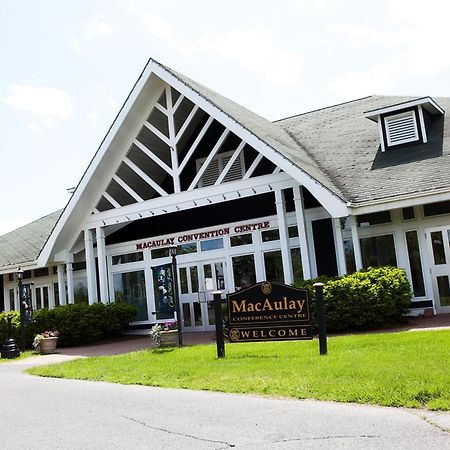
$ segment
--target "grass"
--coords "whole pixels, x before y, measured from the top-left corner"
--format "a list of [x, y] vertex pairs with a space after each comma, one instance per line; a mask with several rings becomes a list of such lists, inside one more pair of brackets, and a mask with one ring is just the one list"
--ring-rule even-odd
[[34, 368], [28, 371], [34, 375], [102, 381], [129, 384], [227, 392], [259, 394], [303, 399], [308, 398], [346, 402], [365, 403], [399, 407], [426, 408], [432, 410], [450, 410], [450, 331], [406, 332], [391, 334], [374, 334], [333, 337], [328, 340], [328, 356], [319, 356], [318, 341], [304, 341], [248, 343], [226, 345], [226, 359], [217, 360], [215, 344], [174, 349], [147, 350], [117, 356], [99, 357], [77, 360], [61, 364]]
[[32, 351], [25, 351], [23, 354], [22, 352], [18, 358], [10, 359], [4, 358], [0, 358], [0, 364], [12, 361], [16, 361], [18, 360], [27, 358], [36, 355], [36, 352]]

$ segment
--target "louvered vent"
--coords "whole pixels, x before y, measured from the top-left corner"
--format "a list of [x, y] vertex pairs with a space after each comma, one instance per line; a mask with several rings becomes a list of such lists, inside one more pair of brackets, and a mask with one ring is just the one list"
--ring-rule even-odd
[[414, 141], [419, 140], [416, 118], [414, 110], [409, 112], [393, 116], [386, 117], [385, 120], [386, 130], [388, 145], [392, 146]]
[[201, 187], [209, 186], [213, 185], [219, 176], [220, 172], [219, 165], [219, 160], [217, 159], [213, 159], [203, 174], [203, 175], [200, 180], [199, 185]]
[[[203, 174], [199, 182], [199, 187], [202, 187], [214, 185], [220, 174], [224, 169], [232, 156], [234, 152], [226, 152], [228, 153], [217, 154], [212, 160]], [[242, 152], [233, 163], [227, 174], [224, 178], [223, 182], [227, 182], [241, 179], [244, 174], [243, 156]], [[199, 170], [207, 158], [197, 159], [197, 170]]]

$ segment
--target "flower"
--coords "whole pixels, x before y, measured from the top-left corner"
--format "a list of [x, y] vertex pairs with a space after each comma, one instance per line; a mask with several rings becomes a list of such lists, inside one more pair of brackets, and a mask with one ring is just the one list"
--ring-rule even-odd
[[155, 347], [160, 347], [161, 345], [161, 333], [165, 331], [177, 330], [177, 322], [173, 320], [171, 321], [167, 321], [161, 324], [159, 323], [153, 326], [150, 331], [149, 335], [153, 342]]
[[59, 337], [59, 332], [55, 330], [53, 331], [45, 331], [39, 334], [35, 335], [34, 340], [32, 345], [35, 350], [39, 350], [40, 348], [41, 341], [44, 339], [54, 337]]

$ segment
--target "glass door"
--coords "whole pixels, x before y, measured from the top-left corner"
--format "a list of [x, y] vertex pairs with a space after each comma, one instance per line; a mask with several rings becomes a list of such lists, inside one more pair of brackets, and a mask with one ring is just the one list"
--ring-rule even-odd
[[214, 309], [212, 292], [218, 290], [226, 293], [226, 287], [224, 270], [225, 266], [225, 261], [221, 260], [202, 262], [183, 265], [179, 267], [179, 291], [181, 311], [184, 331], [210, 331], [215, 329], [214, 314]]
[[431, 269], [433, 285], [434, 296], [436, 300], [435, 304], [437, 312], [450, 312], [450, 227], [441, 227], [443, 228], [432, 229], [428, 230], [426, 234], [429, 242], [431, 259]]

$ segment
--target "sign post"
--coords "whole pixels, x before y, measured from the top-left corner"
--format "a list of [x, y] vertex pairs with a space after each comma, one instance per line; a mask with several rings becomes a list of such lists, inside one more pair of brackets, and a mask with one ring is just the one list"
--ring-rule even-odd
[[221, 299], [221, 291], [214, 291], [213, 294], [214, 303], [215, 319], [216, 336], [217, 352], [217, 358], [225, 358], [225, 349], [223, 327], [223, 321]]
[[320, 355], [327, 355], [327, 340], [325, 318], [325, 308], [323, 295], [323, 291], [324, 283], [316, 283], [312, 285], [315, 287], [316, 295], [317, 310], [318, 324], [319, 346], [320, 351]]

